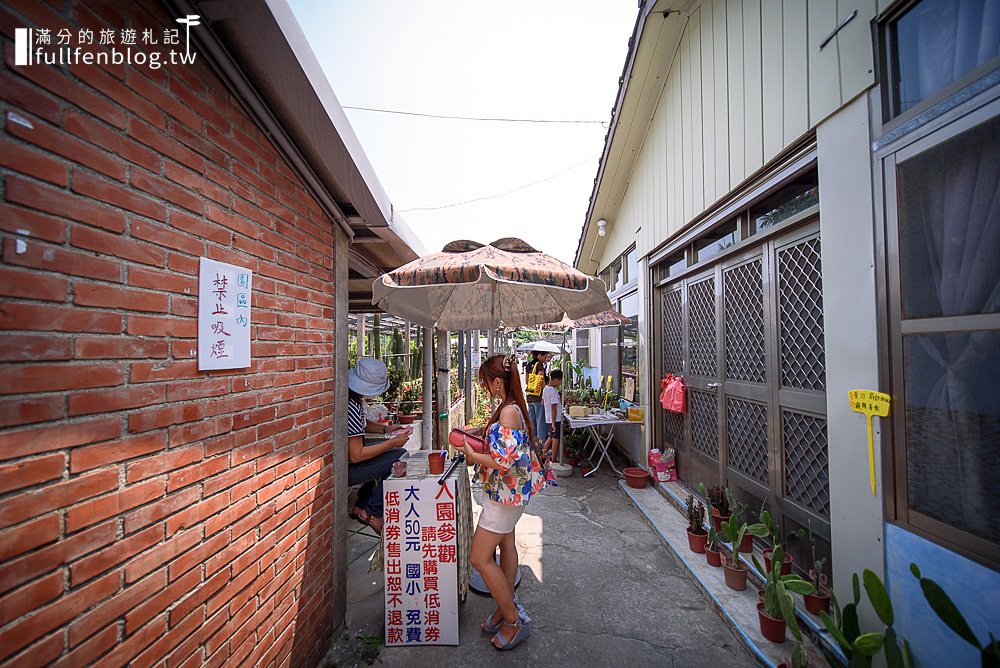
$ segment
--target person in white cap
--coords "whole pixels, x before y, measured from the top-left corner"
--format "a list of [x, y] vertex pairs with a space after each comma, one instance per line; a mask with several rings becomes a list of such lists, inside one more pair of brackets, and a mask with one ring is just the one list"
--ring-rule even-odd
[[371, 432], [385, 434], [390, 432], [387, 425], [368, 421], [365, 416], [364, 398], [378, 396], [388, 388], [387, 369], [383, 362], [370, 358], [361, 358], [348, 374], [349, 395], [348, 400], [348, 485], [362, 484], [354, 507], [350, 512], [350, 516], [363, 524], [368, 525], [381, 536], [383, 508], [382, 481], [390, 475], [393, 465], [406, 451], [402, 446], [408, 441], [411, 430], [402, 428], [382, 442], [364, 445], [364, 433]]

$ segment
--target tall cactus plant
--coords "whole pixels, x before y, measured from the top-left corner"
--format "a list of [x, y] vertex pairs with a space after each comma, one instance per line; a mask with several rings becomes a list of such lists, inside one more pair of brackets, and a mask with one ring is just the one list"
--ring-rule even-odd
[[884, 649], [888, 668], [912, 668], [913, 662], [907, 641], [903, 640], [901, 648], [893, 627], [894, 619], [893, 606], [883, 582], [873, 571], [866, 568], [863, 572], [864, 589], [876, 614], [885, 627], [883, 632], [861, 633], [858, 615], [858, 607], [861, 601], [860, 581], [856, 573], [852, 575], [852, 588], [853, 600], [842, 609], [831, 591], [831, 600], [834, 605], [835, 619], [825, 612], [819, 613], [822, 621], [849, 661], [849, 668], [870, 668], [874, 656]]
[[423, 353], [423, 347], [415, 341], [411, 342], [410, 359], [410, 378], [413, 379], [422, 377]]
[[403, 356], [407, 352], [405, 348], [405, 340], [402, 334], [399, 330], [398, 326], [393, 326], [391, 337], [390, 351], [391, 355], [391, 360], [390, 365], [399, 370], [405, 369]]

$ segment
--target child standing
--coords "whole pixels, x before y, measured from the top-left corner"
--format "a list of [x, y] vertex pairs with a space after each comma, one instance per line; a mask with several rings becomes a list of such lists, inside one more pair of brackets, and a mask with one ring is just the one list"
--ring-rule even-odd
[[563, 375], [561, 370], [556, 369], [549, 374], [549, 381], [542, 392], [542, 400], [548, 437], [544, 443], [544, 454], [554, 461], [559, 461], [560, 453], [560, 441], [562, 413], [562, 407], [559, 390]]

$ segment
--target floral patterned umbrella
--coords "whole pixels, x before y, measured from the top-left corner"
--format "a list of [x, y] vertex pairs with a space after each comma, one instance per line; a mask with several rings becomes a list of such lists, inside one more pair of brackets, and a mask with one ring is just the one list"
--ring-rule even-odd
[[498, 326], [513, 327], [558, 321], [565, 316], [575, 319], [602, 312], [611, 308], [603, 281], [589, 276], [554, 258], [538, 251], [520, 239], [504, 238], [487, 245], [465, 240], [450, 243], [440, 252], [418, 259], [380, 277], [373, 283], [373, 304], [387, 312], [425, 326], [448, 330], [485, 329]]
[[576, 319], [575, 320], [565, 316], [560, 322], [544, 325], [542, 329], [553, 331], [561, 331], [570, 329], [581, 328], [600, 327], [620, 325], [627, 325], [631, 323], [631, 319], [614, 310], [610, 310]]

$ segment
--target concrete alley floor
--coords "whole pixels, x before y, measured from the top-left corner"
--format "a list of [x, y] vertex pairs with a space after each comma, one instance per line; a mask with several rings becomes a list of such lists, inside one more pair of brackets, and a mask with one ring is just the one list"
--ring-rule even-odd
[[[495, 651], [477, 625], [494, 607], [490, 598], [472, 591], [460, 610], [460, 646], [380, 647], [375, 664], [389, 667], [452, 666], [509, 666], [513, 660], [523, 665], [564, 666], [751, 666], [756, 664], [618, 487], [616, 479], [606, 465], [587, 480], [576, 474], [532, 499], [516, 530], [523, 578], [518, 590], [520, 599], [534, 620], [534, 635], [510, 653]], [[384, 639], [382, 573], [368, 574], [368, 559], [378, 543], [370, 531], [358, 532], [352, 526], [350, 537], [346, 639], [331, 658], [341, 668], [366, 665], [357, 653], [364, 637], [372, 645]], [[478, 501], [478, 485], [473, 488], [474, 501]]]

